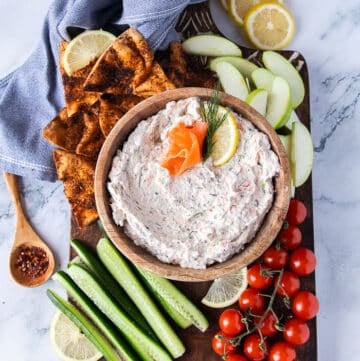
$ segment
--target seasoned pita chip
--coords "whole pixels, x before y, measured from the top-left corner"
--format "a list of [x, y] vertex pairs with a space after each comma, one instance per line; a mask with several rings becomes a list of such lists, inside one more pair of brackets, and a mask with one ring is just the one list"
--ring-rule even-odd
[[69, 117], [65, 108], [44, 128], [42, 134], [44, 138], [54, 145], [64, 150], [86, 156], [95, 159], [97, 156], [104, 141], [104, 138], [101, 132], [98, 118], [99, 106], [99, 102], [90, 107], [86, 105], [82, 105], [76, 113]]
[[59, 179], [63, 181], [65, 194], [69, 202], [78, 224], [81, 228], [95, 221], [99, 217], [96, 209], [94, 193], [94, 183], [95, 163], [84, 157], [76, 155], [60, 150], [54, 150], [53, 155], [54, 161]]
[[124, 114], [134, 106], [140, 102], [143, 98], [136, 95], [131, 94], [127, 95], [113, 94], [102, 94], [100, 101], [99, 122], [102, 133], [106, 137], [117, 122]]
[[83, 86], [94, 65], [96, 61], [96, 59], [83, 68], [76, 71], [69, 75], [66, 72], [63, 65], [63, 58], [65, 50], [68, 44], [67, 42], [63, 41], [60, 46], [60, 70], [62, 77], [66, 106], [69, 117], [70, 116], [77, 112], [82, 105], [86, 105], [91, 106], [99, 99], [99, 94], [95, 92], [84, 92]]
[[174, 89], [175, 88], [174, 84], [170, 81], [157, 61], [154, 61], [151, 71], [147, 79], [135, 88], [134, 93], [135, 94], [146, 98], [170, 89]]
[[203, 65], [199, 62], [199, 58], [197, 57], [187, 55], [183, 50], [181, 43], [177, 42], [173, 42], [170, 46], [170, 58], [168, 70], [168, 75], [171, 82], [177, 87], [203, 87], [213, 89], [216, 85], [217, 80], [214, 76], [214, 73], [209, 70], [205, 69]]
[[105, 93], [126, 94], [131, 94], [136, 86], [146, 79], [151, 70], [153, 59], [153, 54], [145, 39], [137, 30], [130, 28], [119, 36], [105, 52], [100, 57], [95, 64], [84, 85], [85, 91], [93, 91]]

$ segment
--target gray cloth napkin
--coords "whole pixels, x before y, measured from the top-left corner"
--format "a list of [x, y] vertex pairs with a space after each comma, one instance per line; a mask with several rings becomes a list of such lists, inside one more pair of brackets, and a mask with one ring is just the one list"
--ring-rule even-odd
[[0, 170], [23, 176], [32, 176], [40, 179], [52, 181], [57, 180], [52, 159], [52, 146], [42, 138], [41, 133], [42, 129], [57, 113], [65, 105], [61, 78], [57, 64], [60, 40], [70, 40], [71, 35], [77, 28], [88, 29], [122, 29], [116, 25], [125, 24], [136, 27], [148, 40], [153, 50], [166, 47], [170, 41], [178, 38], [174, 28], [178, 17], [188, 4], [201, 2], [201, 0], [122, 0], [54, 0], [48, 11], [43, 28], [41, 40], [37, 48], [23, 65], [0, 80]]

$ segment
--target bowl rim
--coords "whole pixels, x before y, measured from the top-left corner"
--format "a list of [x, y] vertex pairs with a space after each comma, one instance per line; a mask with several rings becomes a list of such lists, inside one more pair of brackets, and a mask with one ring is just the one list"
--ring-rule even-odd
[[258, 129], [268, 136], [273, 151], [277, 154], [281, 167], [279, 175], [274, 180], [275, 187], [273, 204], [266, 215], [255, 236], [250, 242], [245, 245], [244, 249], [224, 262], [212, 264], [205, 269], [182, 268], [178, 265], [164, 263], [158, 259], [145, 249], [137, 245], [127, 236], [122, 232], [121, 228], [114, 223], [110, 206], [109, 195], [106, 185], [108, 180], [108, 175], [111, 168], [113, 157], [140, 121], [148, 118], [164, 108], [168, 102], [193, 97], [208, 98], [213, 97], [214, 89], [191, 87], [193, 88], [180, 88], [167, 91], [143, 100], [121, 117], [105, 140], [97, 160], [95, 174], [95, 200], [100, 219], [106, 232], [110, 239], [120, 252], [132, 262], [145, 269], [161, 276], [174, 280], [195, 282], [212, 280], [226, 275], [248, 265], [260, 257], [271, 244], [281, 228], [286, 216], [290, 200], [290, 172], [288, 158], [280, 138], [264, 117], [246, 103], [228, 94], [219, 91], [220, 104], [230, 108], [250, 121]]

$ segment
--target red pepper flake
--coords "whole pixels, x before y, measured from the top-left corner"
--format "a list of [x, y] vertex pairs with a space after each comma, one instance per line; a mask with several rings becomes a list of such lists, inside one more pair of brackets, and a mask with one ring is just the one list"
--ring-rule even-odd
[[30, 246], [32, 247], [24, 246], [20, 246], [17, 257], [16, 256], [15, 266], [19, 271], [29, 278], [34, 279], [39, 277], [43, 275], [47, 270], [49, 265], [49, 261], [46, 252], [42, 248], [38, 247]]

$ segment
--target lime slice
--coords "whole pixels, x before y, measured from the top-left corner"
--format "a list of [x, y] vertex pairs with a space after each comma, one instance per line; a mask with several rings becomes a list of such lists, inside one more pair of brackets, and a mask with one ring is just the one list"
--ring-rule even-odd
[[241, 294], [247, 287], [247, 268], [245, 267], [237, 271], [224, 277], [216, 279], [213, 282], [204, 298], [200, 301], [205, 305], [212, 308], [222, 308], [227, 307], [237, 302]]
[[211, 153], [214, 166], [218, 167], [223, 165], [231, 159], [235, 153], [240, 140], [240, 133], [237, 121], [233, 115], [226, 109], [220, 106], [219, 105], [218, 111], [220, 117], [226, 114], [226, 118], [221, 125], [215, 132], [212, 139], [214, 143], [213, 148]]
[[275, 1], [266, 1], [254, 6], [246, 13], [244, 20], [244, 28], [245, 34], [252, 45], [259, 49], [277, 50], [282, 49], [288, 45], [291, 41], [293, 39], [295, 28], [294, 18], [284, 6]]
[[59, 358], [63, 361], [97, 361], [103, 356], [71, 320], [61, 312], [57, 310], [52, 320], [50, 328], [50, 337], [53, 347]]
[[92, 61], [100, 56], [107, 48], [116, 38], [113, 34], [102, 30], [90, 30], [82, 33], [76, 37], [68, 44], [64, 53], [63, 61], [63, 65], [65, 70], [68, 75], [70, 75], [74, 72], [86, 66]]

